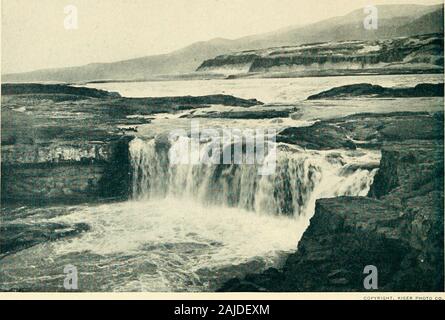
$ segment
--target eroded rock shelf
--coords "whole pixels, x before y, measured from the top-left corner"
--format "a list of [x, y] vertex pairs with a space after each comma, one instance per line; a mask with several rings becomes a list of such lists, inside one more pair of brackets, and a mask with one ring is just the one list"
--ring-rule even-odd
[[[358, 115], [321, 123], [313, 129], [307, 128], [295, 142], [317, 149], [336, 148], [347, 134], [372, 143], [373, 147], [381, 148], [382, 156], [380, 167], [367, 197], [343, 197], [317, 200], [315, 213], [298, 246], [297, 251], [289, 256], [281, 269], [271, 268], [260, 274], [252, 274], [240, 279], [232, 279], [222, 287], [220, 291], [365, 291], [363, 284], [365, 265], [377, 266], [379, 277], [379, 291], [443, 291], [444, 280], [443, 275], [444, 262], [443, 249], [444, 234], [443, 215], [443, 184], [444, 167], [443, 154], [443, 113], [431, 115], [424, 113], [396, 113], [383, 115], [376, 114]], [[332, 141], [328, 144], [316, 144], [313, 139], [317, 136], [324, 136], [323, 141]], [[288, 142], [292, 142], [294, 131], [283, 132]], [[333, 123], [341, 132], [332, 129]]]

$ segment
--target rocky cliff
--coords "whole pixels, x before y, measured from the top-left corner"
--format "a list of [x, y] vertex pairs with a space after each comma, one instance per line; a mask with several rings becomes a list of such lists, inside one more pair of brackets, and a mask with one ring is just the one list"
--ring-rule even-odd
[[2, 201], [29, 201], [34, 203], [49, 201], [75, 201], [96, 200], [104, 197], [123, 198], [128, 197], [129, 180], [128, 143], [132, 138], [128, 136], [122, 136], [106, 141], [64, 142], [60, 141], [46, 145], [12, 145], [2, 147]]
[[[260, 274], [251, 274], [242, 279], [232, 279], [222, 287], [220, 291], [366, 291], [363, 284], [365, 266], [372, 265], [378, 269], [378, 291], [444, 291], [444, 267], [443, 244], [444, 239], [443, 210], [443, 174], [443, 113], [433, 115], [423, 114], [398, 113], [382, 115], [356, 115], [319, 124], [311, 135], [318, 136], [323, 125], [328, 128], [334, 124], [349, 133], [352, 138], [372, 142], [369, 146], [381, 148], [382, 152], [381, 164], [370, 191], [368, 197], [344, 197], [318, 200], [310, 225], [299, 242], [297, 251], [289, 256], [280, 270], [272, 268]], [[315, 148], [336, 148], [336, 145], [311, 146]], [[344, 139], [341, 135], [331, 135], [330, 139]], [[332, 130], [327, 129], [324, 134], [328, 135]], [[287, 142], [293, 142], [291, 134]]]
[[258, 50], [251, 50], [219, 56], [205, 61], [198, 67], [197, 71], [221, 73], [232, 75], [247, 73], [291, 73], [295, 76], [314, 75], [325, 75], [367, 73], [400, 73], [443, 72], [443, 36], [439, 34], [426, 35], [383, 40], [367, 41], [357, 40], [308, 44], [295, 46], [277, 47]]

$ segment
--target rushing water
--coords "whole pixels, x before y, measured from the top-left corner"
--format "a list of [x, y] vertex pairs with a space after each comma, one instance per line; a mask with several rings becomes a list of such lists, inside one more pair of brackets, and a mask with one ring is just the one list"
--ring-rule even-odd
[[[295, 250], [298, 242], [308, 225], [318, 198], [346, 195], [365, 196], [377, 170], [361, 169], [380, 162], [380, 152], [357, 150], [308, 151], [294, 146], [272, 143], [271, 148], [276, 151], [276, 167], [271, 175], [258, 175], [259, 164], [173, 164], [172, 157], [179, 154], [192, 139], [186, 135], [165, 144], [164, 134], [173, 128], [189, 126], [191, 121], [174, 116], [160, 115], [149, 124], [142, 127], [130, 145], [132, 173], [132, 199], [127, 202], [70, 206], [3, 208], [4, 223], [37, 226], [47, 223], [61, 223], [74, 226], [79, 223], [86, 223], [91, 229], [73, 237], [39, 244], [3, 257], [0, 261], [0, 289], [9, 290], [63, 291], [64, 267], [69, 264], [76, 266], [79, 273], [79, 289], [83, 291], [198, 291], [215, 290], [227, 279], [279, 264], [285, 253]], [[279, 103], [304, 100], [307, 95], [339, 84], [341, 77], [312, 80], [311, 90], [298, 88], [306, 79], [274, 79], [236, 80], [231, 91], [226, 88], [230, 83], [213, 80], [200, 87], [193, 81], [175, 82], [106, 84], [100, 85], [127, 95], [136, 86], [143, 89], [138, 95], [143, 96], [151, 90], [158, 95], [206, 94], [223, 92], [243, 97], [263, 99], [268, 96], [268, 103]], [[310, 110], [300, 119], [283, 119], [279, 122], [268, 120], [206, 120], [202, 125], [210, 127], [279, 127], [308, 125], [321, 114]], [[351, 102], [338, 100], [335, 106], [328, 107], [331, 115], [342, 115]], [[415, 80], [410, 75], [396, 78], [375, 77], [373, 83], [397, 81], [410, 84]], [[399, 109], [414, 107], [408, 99], [392, 99], [390, 104]], [[441, 101], [436, 99], [422, 105], [433, 111]], [[209, 141], [197, 141], [206, 151]], [[273, 88], [277, 83], [281, 84], [276, 93]], [[425, 75], [433, 80], [439, 78]], [[203, 91], [194, 92], [196, 87]]]
[[277, 145], [276, 165], [271, 174], [262, 175], [258, 173], [260, 166], [243, 164], [170, 164], [171, 157], [179, 150], [185, 150], [184, 145], [189, 144], [190, 138], [179, 139], [167, 150], [157, 147], [154, 139], [147, 141], [136, 139], [131, 142], [130, 150], [133, 173], [133, 197], [138, 200], [171, 197], [169, 198], [192, 200], [203, 204], [221, 207], [234, 207], [267, 215], [303, 216], [306, 221], [313, 212], [315, 200], [321, 197], [332, 197], [342, 195], [367, 195], [375, 170], [356, 170], [351, 172], [346, 169], [352, 165], [379, 163], [379, 154], [375, 152], [351, 151], [338, 150], [326, 152], [306, 151], [300, 148], [281, 144]]
[[224, 169], [217, 165], [170, 165], [165, 150], [156, 150], [154, 140], [144, 141], [138, 138], [131, 142], [130, 148], [133, 171], [133, 201], [89, 206], [51, 207], [12, 221], [16, 223], [37, 224], [47, 222], [68, 224], [87, 223], [92, 229], [74, 238], [40, 244], [1, 259], [1, 284], [3, 289], [40, 290], [63, 290], [63, 268], [70, 263], [79, 269], [79, 288], [88, 291], [191, 291], [214, 290], [226, 280], [236, 275], [261, 270], [268, 266], [276, 265], [283, 253], [294, 250], [309, 222], [317, 198], [344, 195], [366, 195], [376, 170], [347, 170], [351, 164], [366, 164], [380, 160], [378, 152], [347, 151], [311, 152], [297, 148], [287, 147], [278, 151], [276, 174], [259, 176], [254, 165], [228, 165]]

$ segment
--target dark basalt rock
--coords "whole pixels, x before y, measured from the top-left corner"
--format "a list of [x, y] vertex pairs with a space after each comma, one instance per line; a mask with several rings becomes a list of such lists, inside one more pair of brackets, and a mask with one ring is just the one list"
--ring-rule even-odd
[[238, 119], [264, 119], [283, 118], [287, 118], [291, 112], [293, 112], [296, 110], [278, 110], [273, 109], [269, 110], [265, 110], [245, 111], [229, 111], [209, 113], [197, 114], [190, 114], [183, 117], [189, 118], [215, 118]]
[[[431, 291], [444, 291], [444, 255], [443, 251], [444, 231], [444, 180], [443, 135], [434, 129], [426, 134], [414, 128], [434, 128], [443, 125], [443, 113], [431, 115], [420, 113], [394, 113], [383, 115], [361, 114], [330, 121], [349, 131], [352, 136], [365, 137], [376, 131], [374, 137], [382, 147], [382, 157], [380, 167], [367, 197], [343, 197], [317, 200], [314, 216], [298, 245], [297, 251], [289, 255], [282, 269], [269, 269], [259, 274], [250, 274], [241, 279], [233, 279], [225, 283], [219, 291], [294, 291], [329, 292], [344, 291], [366, 291], [363, 285], [365, 265], [375, 265], [378, 271], [378, 291], [406, 292]], [[396, 140], [384, 134], [387, 127], [401, 128]]]
[[46, 95], [43, 97], [49, 97], [51, 94], [56, 95], [70, 95], [74, 100], [76, 96], [95, 98], [117, 98], [121, 96], [117, 93], [92, 88], [80, 87], [75, 87], [67, 85], [59, 84], [48, 84], [26, 83], [20, 83], [14, 84], [1, 84], [2, 91], [2, 95], [17, 95], [21, 94], [34, 95]]
[[216, 95], [192, 96], [161, 97], [145, 98], [121, 98], [112, 103], [122, 103], [131, 106], [137, 106], [141, 105], [150, 107], [155, 106], [172, 107], [176, 106], [178, 110], [193, 109], [189, 106], [196, 106], [221, 105], [228, 106], [249, 107], [264, 104], [256, 99], [246, 99], [235, 97], [231, 95], [215, 94]]
[[277, 142], [295, 144], [305, 148], [312, 149], [323, 150], [343, 148], [350, 149], [354, 149], [358, 147], [367, 148], [381, 148], [384, 142], [395, 142], [409, 140], [430, 140], [443, 139], [444, 133], [444, 127], [443, 112], [432, 114], [424, 112], [395, 112], [383, 114], [371, 113], [356, 114], [331, 120], [320, 121], [311, 126], [305, 127], [291, 127], [283, 130], [277, 136]]
[[331, 149], [338, 149], [342, 148], [351, 149], [355, 149], [356, 145], [352, 140], [348, 138], [348, 131], [335, 125], [323, 122], [320, 122], [308, 127], [293, 127], [285, 129], [277, 135], [277, 142], [295, 144], [305, 148], [322, 150]]
[[376, 95], [384, 93], [384, 89], [382, 86], [369, 84], [370, 83], [363, 83], [359, 84], [347, 85], [333, 88], [329, 90], [310, 96], [306, 99], [311, 100], [331, 98], [339, 98], [360, 96], [367, 95]]
[[112, 104], [120, 104], [132, 106], [138, 105], [153, 106], [181, 106], [219, 104], [221, 105], [247, 107], [264, 104], [256, 99], [244, 99], [228, 95], [219, 94], [200, 96], [186, 96], [142, 98], [126, 98], [122, 97], [117, 93], [92, 88], [80, 87], [75, 87], [67, 85], [57, 84], [45, 84], [21, 83], [19, 84], [2, 84], [2, 95], [6, 96], [19, 95], [28, 95], [34, 98], [56, 100], [56, 101], [73, 100], [77, 100], [83, 98], [90, 98], [111, 99]]
[[[130, 191], [130, 180], [129, 143], [133, 138], [129, 136], [124, 136], [112, 141], [99, 144], [92, 144], [50, 145], [46, 147], [20, 145], [7, 149], [3, 148], [2, 157], [1, 188], [1, 197], [2, 203], [13, 202], [20, 202], [37, 204], [51, 202], [78, 202], [93, 201], [105, 198], [127, 199]], [[63, 158], [64, 154], [73, 156], [73, 158]], [[77, 154], [84, 156], [79, 159]], [[53, 159], [50, 154], [54, 154]]]
[[4, 257], [5, 255], [13, 253], [35, 245], [41, 243], [49, 241], [54, 241], [62, 238], [73, 237], [82, 232], [88, 231], [90, 228], [86, 223], [78, 223], [73, 225], [69, 225], [58, 223], [47, 223], [25, 224], [9, 224], [5, 223], [0, 226], [0, 258]]
[[308, 97], [307, 100], [329, 99], [359, 97], [368, 96], [378, 98], [391, 98], [389, 97], [400, 98], [425, 97], [444, 97], [444, 83], [433, 84], [425, 83], [419, 84], [414, 87], [406, 88], [386, 88], [378, 85], [374, 85], [366, 83], [361, 84], [356, 84], [337, 87], [331, 89]]
[[260, 57], [259, 56], [255, 54], [242, 54], [244, 55], [223, 56], [225, 55], [218, 56], [212, 59], [206, 60], [198, 67], [197, 71], [204, 70], [207, 68], [227, 66], [233, 65], [237, 65], [241, 64], [250, 63], [256, 59]]

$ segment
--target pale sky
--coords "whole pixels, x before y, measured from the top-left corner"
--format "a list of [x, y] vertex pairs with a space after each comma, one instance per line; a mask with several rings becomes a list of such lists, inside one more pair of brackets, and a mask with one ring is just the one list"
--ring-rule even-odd
[[[2, 73], [21, 72], [44, 68], [60, 67], [81, 65], [94, 62], [109, 62], [155, 54], [166, 53], [198, 41], [207, 40], [218, 37], [233, 39], [248, 35], [262, 33], [293, 25], [302, 25], [332, 17], [346, 14], [353, 10], [369, 5], [405, 3], [426, 4], [438, 4], [441, 0], [202, 0], [2, 0]], [[78, 30], [66, 30], [64, 26], [65, 14], [63, 8], [68, 5], [76, 5], [78, 12]]]

